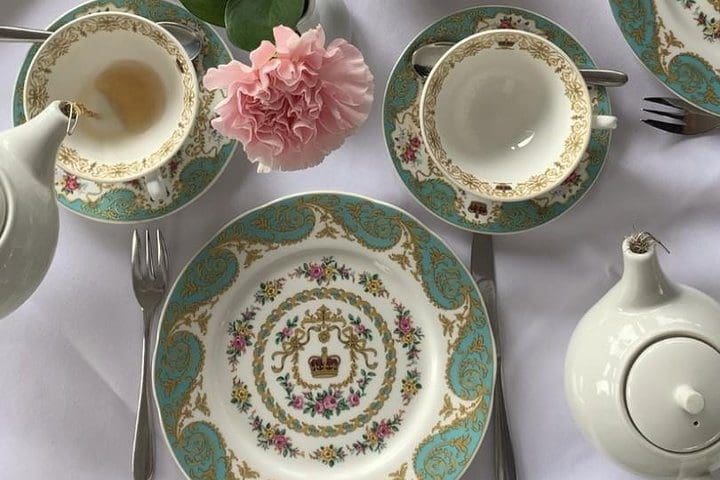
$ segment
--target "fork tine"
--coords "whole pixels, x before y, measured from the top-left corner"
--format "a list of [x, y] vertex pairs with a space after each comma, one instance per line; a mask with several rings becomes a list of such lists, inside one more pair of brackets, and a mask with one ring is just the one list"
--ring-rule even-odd
[[641, 120], [645, 123], [653, 127], [670, 133], [679, 134], [683, 134], [683, 130], [684, 126], [683, 125], [675, 124], [654, 120]]
[[654, 103], [669, 107], [676, 108], [681, 108], [679, 107], [678, 107], [667, 98], [663, 97], [645, 97], [644, 100], [651, 103]]
[[141, 238], [136, 228], [133, 232], [132, 241], [131, 257], [132, 269], [132, 274], [134, 279], [138, 279], [142, 278], [142, 264], [140, 255], [141, 243]]
[[163, 284], [166, 284], [168, 276], [169, 265], [168, 264], [167, 251], [164, 238], [161, 230], [159, 228], [156, 233], [157, 233], [157, 243], [158, 263], [157, 274], [158, 272], [158, 277]]
[[659, 115], [678, 120], [683, 121], [685, 120], [686, 116], [683, 112], [683, 114], [675, 113], [664, 111], [651, 109], [647, 109], [643, 108], [642, 110], [645, 112]]
[[145, 262], [147, 266], [147, 271], [151, 279], [155, 278], [154, 262], [153, 258], [152, 251], [151, 239], [149, 230], [145, 229]]

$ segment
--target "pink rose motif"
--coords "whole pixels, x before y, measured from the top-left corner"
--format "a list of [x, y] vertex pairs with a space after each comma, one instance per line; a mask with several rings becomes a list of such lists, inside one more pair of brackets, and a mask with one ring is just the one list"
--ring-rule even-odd
[[310, 277], [315, 280], [322, 278], [324, 275], [324, 270], [322, 266], [317, 264], [310, 264], [309, 266], [309, 270], [308, 272]]
[[272, 443], [276, 450], [280, 452], [282, 452], [288, 445], [288, 440], [286, 436], [280, 434], [276, 434], [272, 439]]
[[576, 185], [580, 180], [580, 174], [575, 171], [575, 172], [571, 173], [563, 182], [563, 185]]
[[292, 407], [299, 410], [303, 408], [304, 404], [304, 399], [302, 396], [298, 395], [294, 395], [292, 401]]
[[359, 405], [360, 401], [360, 397], [357, 393], [353, 393], [349, 395], [348, 400], [348, 404], [353, 407], [355, 407]]
[[412, 328], [412, 320], [407, 316], [403, 316], [399, 318], [398, 323], [398, 327], [400, 331], [404, 334], [406, 334], [410, 332]]
[[358, 324], [356, 327], [356, 332], [361, 335], [367, 330], [365, 326], [361, 324]]
[[344, 39], [337, 39], [325, 46], [325, 33], [321, 26], [299, 35], [289, 27], [279, 26], [273, 30], [275, 44], [265, 41], [250, 54], [251, 66], [235, 61], [209, 69], [203, 80], [205, 87], [211, 90], [224, 89], [227, 97], [215, 108], [219, 116], [211, 121], [214, 128], [226, 136], [237, 139], [243, 144], [249, 160], [258, 164], [258, 172], [298, 170], [318, 165], [327, 154], [341, 146], [345, 139], [362, 125], [368, 117], [373, 100], [374, 78], [360, 51]]
[[241, 335], [236, 335], [231, 341], [231, 347], [235, 349], [237, 351], [244, 352], [246, 348], [247, 344], [245, 337]]
[[337, 402], [336, 398], [332, 395], [327, 395], [323, 400], [323, 405], [325, 410], [333, 410], [337, 407]]
[[322, 401], [315, 402], [314, 409], [317, 414], [321, 414], [326, 410]]
[[281, 333], [284, 338], [289, 338], [293, 335], [294, 331], [294, 329], [286, 326], [287, 327], [284, 327]]
[[375, 432], [376, 434], [379, 439], [383, 439], [391, 435], [391, 430], [387, 422], [388, 421], [383, 421], [377, 425]]
[[499, 28], [512, 28], [512, 19], [509, 17], [505, 17], [501, 19], [500, 23]]
[[405, 162], [415, 162], [417, 158], [416, 155], [416, 150], [410, 146], [408, 146], [402, 154], [402, 157]]
[[63, 186], [62, 190], [67, 193], [71, 193], [79, 189], [80, 185], [77, 176], [68, 174], [65, 174], [63, 178]]

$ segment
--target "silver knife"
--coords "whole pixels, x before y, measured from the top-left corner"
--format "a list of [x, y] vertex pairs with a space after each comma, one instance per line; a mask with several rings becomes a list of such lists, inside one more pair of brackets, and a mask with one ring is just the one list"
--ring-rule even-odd
[[483, 298], [488, 314], [490, 325], [494, 335], [497, 361], [496, 366], [496, 379], [494, 393], [494, 405], [492, 414], [494, 418], [495, 480], [517, 480], [513, 446], [508, 423], [507, 411], [505, 405], [502, 378], [501, 336], [500, 327], [497, 317], [496, 288], [494, 259], [493, 242], [492, 236], [475, 233], [473, 237], [471, 256], [471, 273]]

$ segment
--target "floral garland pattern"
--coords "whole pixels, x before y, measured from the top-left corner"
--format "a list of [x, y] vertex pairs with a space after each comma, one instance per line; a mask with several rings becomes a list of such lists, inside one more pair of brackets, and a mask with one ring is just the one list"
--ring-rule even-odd
[[703, 11], [701, 6], [697, 4], [697, 0], [677, 0], [685, 9], [692, 10], [693, 17], [698, 26], [702, 28], [704, 38], [710, 42], [714, 42], [720, 39], [720, 19], [713, 17], [709, 17], [708, 14]]
[[258, 310], [255, 306], [246, 309], [237, 320], [230, 322], [228, 328], [228, 333], [231, 337], [226, 352], [229, 358], [229, 362], [233, 371], [236, 367], [239, 359], [247, 350], [247, 347], [252, 346], [254, 336], [253, 331], [253, 326], [251, 323], [254, 319]]
[[420, 344], [424, 336], [421, 328], [414, 325], [414, 321], [408, 309], [402, 304], [396, 300], [393, 300], [393, 304], [396, 314], [395, 325], [397, 326], [393, 332], [406, 350], [407, 355], [410, 365], [416, 365], [420, 352]]
[[373, 421], [371, 425], [367, 426], [361, 440], [356, 441], [352, 446], [354, 453], [358, 455], [364, 455], [370, 452], [381, 452], [386, 446], [386, 440], [398, 432], [403, 419], [402, 416], [405, 413], [401, 411], [388, 420], [382, 420], [381, 422]]
[[262, 305], [274, 301], [281, 292], [286, 281], [283, 277], [276, 280], [264, 282], [260, 284], [260, 289], [255, 294], [255, 300]]
[[[376, 376], [375, 372], [362, 368], [352, 386], [346, 389], [331, 386], [320, 390], [306, 389], [296, 393], [297, 386], [288, 372], [275, 379], [285, 392], [286, 406], [315, 418], [320, 417], [328, 420], [360, 405], [367, 392], [367, 387]], [[234, 372], [241, 357], [254, 345], [255, 334], [253, 323], [261, 307], [273, 302], [280, 296], [287, 281], [285, 276], [277, 279], [261, 282], [253, 297], [255, 304], [245, 309], [237, 319], [229, 323], [227, 332], [230, 337], [227, 349], [228, 360]], [[347, 280], [362, 286], [364, 291], [376, 298], [389, 298], [389, 293], [378, 273], [363, 272], [357, 275], [353, 269], [344, 264], [340, 265], [333, 256], [326, 256], [315, 262], [305, 262], [289, 273], [286, 278], [305, 280], [323, 286], [339, 280]], [[386, 441], [399, 431], [404, 412], [400, 411], [391, 418], [373, 422], [366, 427], [362, 437], [351, 445], [339, 446], [332, 444], [322, 446], [309, 453], [308, 457], [330, 467], [343, 462], [348, 455], [364, 455], [370, 452], [381, 452], [386, 446]], [[287, 430], [278, 424], [264, 421], [252, 408], [251, 397], [248, 387], [243, 381], [234, 377], [230, 400], [240, 413], [251, 413], [251, 428], [257, 435], [257, 445], [264, 450], [273, 450], [285, 457], [293, 458], [306, 456], [300, 448], [295, 447]], [[391, 300], [395, 316], [395, 328], [392, 333], [405, 350], [409, 366], [417, 365], [421, 350], [420, 346], [424, 335], [420, 327], [416, 326], [409, 310], [395, 298]], [[407, 372], [401, 383], [401, 396], [403, 405], [407, 406], [422, 388], [420, 372], [416, 367]], [[275, 333], [274, 344], [279, 345], [292, 340], [300, 323], [300, 317], [295, 315], [285, 320], [284, 327]], [[347, 320], [357, 338], [367, 341], [373, 341], [373, 331], [364, 324], [361, 317], [348, 312]]]
[[375, 372], [362, 369], [359, 378], [356, 383], [356, 387], [351, 387], [347, 394], [341, 389], [330, 387], [318, 392], [304, 391], [300, 394], [294, 393], [295, 386], [290, 379], [290, 374], [286, 374], [277, 378], [278, 383], [282, 386], [286, 394], [287, 406], [300, 410], [312, 417], [318, 416], [329, 419], [359, 405], [361, 400], [366, 394], [366, 389], [371, 379], [376, 376]]
[[374, 297], [388, 297], [389, 294], [385, 287], [383, 283], [380, 279], [378, 274], [372, 274], [365, 272], [359, 276], [358, 283], [364, 287], [364, 291], [370, 294]]
[[303, 263], [303, 265], [296, 268], [295, 271], [289, 274], [289, 278], [304, 278], [311, 281], [315, 281], [319, 286], [328, 285], [331, 281], [335, 281], [339, 279], [346, 280], [354, 278], [354, 273], [350, 268], [344, 265], [340, 266], [332, 256], [327, 257], [323, 257], [320, 262]]
[[332, 467], [345, 460], [347, 454], [344, 447], [336, 447], [332, 444], [320, 447], [310, 454], [310, 458], [319, 461], [327, 466]]
[[302, 456], [298, 448], [293, 446], [292, 442], [288, 436], [285, 429], [276, 424], [265, 422], [256, 414], [252, 417], [251, 424], [252, 431], [257, 433], [258, 446], [266, 450], [273, 449], [284, 457], [289, 457], [294, 458], [298, 456]]
[[241, 413], [246, 413], [251, 408], [251, 404], [250, 400], [252, 395], [250, 393], [246, 384], [241, 380], [236, 377], [233, 380], [233, 385], [231, 401]]

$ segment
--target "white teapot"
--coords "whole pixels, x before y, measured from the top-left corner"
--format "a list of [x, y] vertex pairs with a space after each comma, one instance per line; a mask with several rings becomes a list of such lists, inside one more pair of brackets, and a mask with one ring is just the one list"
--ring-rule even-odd
[[58, 212], [53, 184], [55, 161], [57, 152], [69, 129], [71, 111], [69, 103], [56, 101], [50, 104], [45, 110], [23, 125], [0, 133], [0, 319], [16, 309], [35, 291], [48, 269], [55, 251], [59, 227]]
[[661, 269], [656, 255], [655, 242], [648, 233], [628, 238], [623, 244], [624, 272], [620, 280], [583, 318], [572, 337], [566, 359], [566, 395], [576, 421], [596, 446], [628, 469], [651, 478], [674, 480], [711, 479], [711, 473], [720, 468], [720, 305], [708, 296], [692, 288], [669, 281]]

